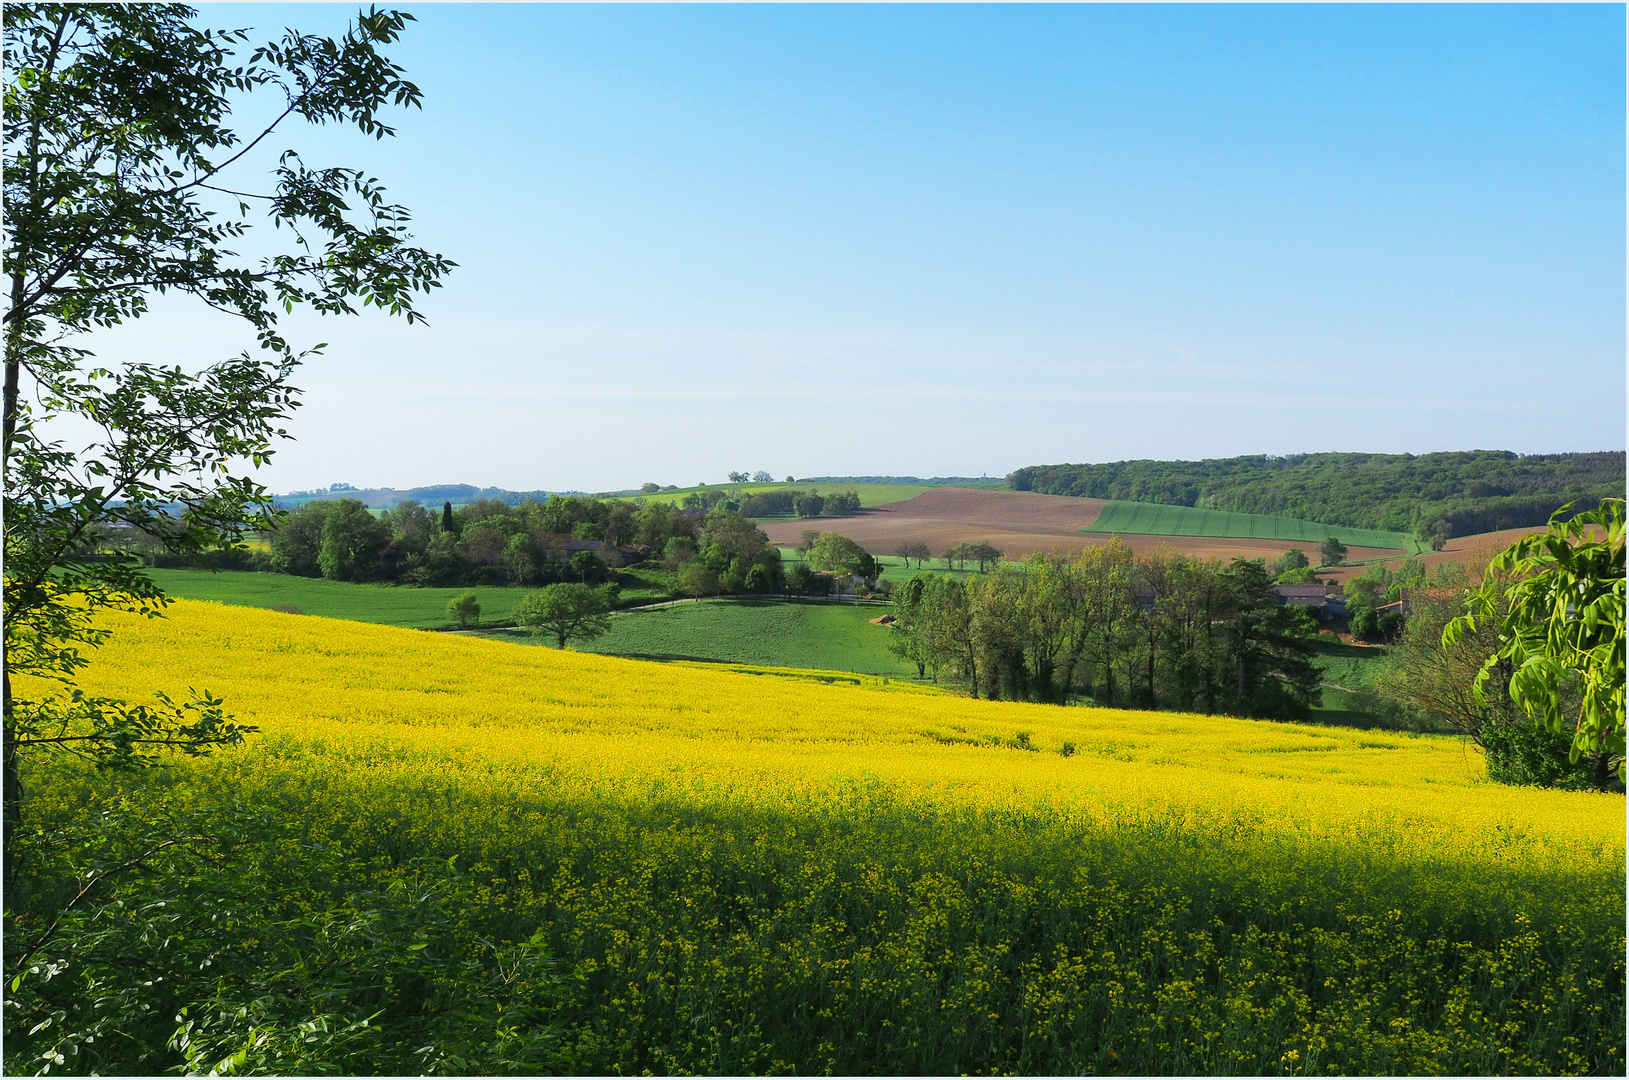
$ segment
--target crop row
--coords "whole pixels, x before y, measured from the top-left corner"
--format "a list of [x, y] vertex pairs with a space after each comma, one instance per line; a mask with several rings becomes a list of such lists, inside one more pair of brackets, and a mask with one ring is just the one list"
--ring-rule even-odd
[[1108, 533], [1265, 539], [1317, 543], [1332, 535], [1349, 546], [1413, 550], [1418, 546], [1408, 534], [1331, 525], [1294, 518], [1210, 510], [1201, 508], [1110, 500], [1097, 518], [1085, 531]]

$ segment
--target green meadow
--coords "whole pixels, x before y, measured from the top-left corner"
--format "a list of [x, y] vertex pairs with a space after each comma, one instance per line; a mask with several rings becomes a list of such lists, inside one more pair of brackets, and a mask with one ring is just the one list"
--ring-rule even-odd
[[1331, 525], [1286, 517], [1237, 513], [1190, 507], [1110, 500], [1096, 521], [1081, 531], [1101, 533], [1261, 539], [1319, 543], [1332, 535], [1347, 546], [1401, 549], [1413, 555], [1425, 549], [1418, 540], [1405, 533]]
[[789, 488], [826, 494], [853, 491], [859, 495], [862, 508], [868, 508], [900, 502], [934, 489], [932, 485], [810, 482], [775, 482], [735, 484], [703, 485], [646, 495], [627, 497], [644, 499], [650, 503], [681, 503], [687, 495], [707, 491], [724, 490], [733, 493], [751, 494]]
[[[890, 611], [888, 606], [821, 601], [749, 600], [707, 600], [615, 615], [610, 633], [596, 640], [572, 645], [579, 650], [633, 658], [705, 661], [773, 667], [841, 671], [891, 677], [914, 677], [915, 670], [887, 652], [888, 629], [868, 621]], [[513, 640], [533, 640], [517, 631], [496, 631], [492, 636]]]
[[[167, 595], [242, 606], [288, 610], [301, 614], [420, 629], [448, 629], [452, 624], [445, 613], [449, 599], [473, 592], [481, 606], [480, 625], [507, 625], [518, 602], [535, 588], [499, 586], [451, 587], [443, 588], [360, 584], [269, 573], [170, 569], [155, 569], [148, 571]], [[620, 603], [630, 605], [669, 598], [662, 582], [633, 574], [625, 581]]]

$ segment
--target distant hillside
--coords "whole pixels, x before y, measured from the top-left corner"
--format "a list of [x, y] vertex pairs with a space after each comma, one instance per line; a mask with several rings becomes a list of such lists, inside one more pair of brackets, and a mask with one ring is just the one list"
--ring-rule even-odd
[[1067, 464], [1023, 467], [1006, 477], [1013, 490], [1280, 516], [1355, 527], [1448, 537], [1543, 524], [1558, 506], [1575, 501], [1580, 509], [1594, 507], [1600, 498], [1625, 496], [1625, 453], [1621, 451], [1522, 456], [1508, 451], [1477, 451], [1410, 455], [1323, 453], [1277, 457], [1253, 456], [1197, 461], [1129, 461], [1101, 464]]
[[[402, 489], [385, 488], [359, 489], [346, 484], [336, 484], [329, 488], [292, 492], [275, 497], [277, 504], [286, 510], [308, 502], [346, 498], [358, 499], [371, 508], [389, 508], [408, 498], [425, 505], [451, 502], [456, 506], [480, 500], [495, 499], [514, 504], [529, 500], [544, 501], [551, 495], [584, 495], [584, 491], [520, 491], [463, 484], [434, 485]], [[927, 479], [912, 477], [810, 477], [799, 479], [798, 483], [849, 483], [853, 484], [981, 487], [1006, 487], [1006, 480], [999, 478], [942, 477]], [[599, 498], [638, 497], [642, 490], [635, 488], [612, 492], [595, 493]], [[682, 495], [694, 490], [708, 490], [707, 484], [697, 488], [664, 487], [664, 492]], [[781, 487], [785, 484], [772, 483], [767, 485], [750, 485], [753, 489]], [[738, 485], [717, 484], [713, 487], [729, 487]]]
[[1008, 485], [1004, 478], [984, 477], [979, 478], [963, 477], [943, 477], [923, 478], [912, 476], [819, 476], [798, 478], [798, 483], [843, 483], [866, 484], [917, 485], [932, 487], [948, 486], [953, 487], [991, 487], [1000, 488]]
[[496, 499], [513, 504], [531, 499], [543, 502], [552, 494], [582, 494], [582, 492], [514, 491], [492, 487], [479, 488], [468, 484], [435, 485], [403, 489], [384, 488], [360, 489], [341, 484], [327, 489], [293, 492], [275, 497], [277, 505], [283, 508], [293, 508], [308, 502], [349, 498], [358, 499], [371, 508], [389, 508], [404, 500], [410, 499], [426, 505], [450, 502], [460, 506], [481, 499]]

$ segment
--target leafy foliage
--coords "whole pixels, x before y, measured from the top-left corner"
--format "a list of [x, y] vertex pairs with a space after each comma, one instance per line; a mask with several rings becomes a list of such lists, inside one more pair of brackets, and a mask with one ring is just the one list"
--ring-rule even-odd
[[611, 597], [606, 589], [594, 588], [581, 583], [559, 583], [524, 598], [515, 609], [513, 616], [518, 626], [540, 635], [552, 635], [562, 650], [571, 639], [590, 640], [603, 636], [610, 628]]
[[481, 605], [475, 593], [465, 593], [449, 599], [446, 607], [448, 618], [461, 628], [470, 628], [478, 623], [481, 612]]
[[[287, 351], [274, 330], [277, 310], [304, 303], [324, 313], [354, 313], [356, 301], [418, 319], [412, 294], [434, 287], [452, 263], [409, 244], [406, 209], [386, 202], [378, 182], [353, 169], [309, 167], [291, 150], [279, 158], [270, 195], [225, 189], [222, 175], [291, 115], [314, 124], [350, 124], [379, 139], [395, 133], [379, 116], [389, 106], [419, 107], [422, 93], [377, 48], [395, 41], [412, 16], [373, 9], [338, 40], [294, 33], [254, 50], [247, 65], [233, 65], [233, 49], [248, 40], [246, 31], [211, 31], [188, 24], [195, 11], [182, 5], [17, 5], [5, 13], [7, 272], [13, 283], [7, 316], [8, 362], [23, 361], [44, 381], [81, 355], [51, 340], [141, 316], [151, 292], [183, 292], [246, 319], [275, 351]], [[255, 263], [239, 262], [229, 247], [247, 235], [250, 199], [266, 204], [271, 219], [293, 235], [296, 250]], [[227, 127], [232, 95], [264, 88], [282, 93], [287, 105], [264, 130], [247, 139]], [[204, 193], [224, 195], [237, 214], [221, 214]], [[363, 221], [352, 220], [353, 203], [362, 208]]]
[[[1571, 757], [1596, 756], [1602, 774], [1614, 764], [1620, 781], [1624, 776], [1625, 722], [1625, 501], [1608, 499], [1596, 509], [1565, 519], [1559, 511], [1544, 534], [1523, 538], [1493, 559], [1482, 587], [1470, 599], [1468, 612], [1445, 627], [1443, 641], [1447, 647], [1485, 622], [1497, 625], [1497, 647], [1476, 676], [1475, 692], [1479, 700], [1485, 699], [1487, 683], [1497, 671], [1507, 680], [1510, 697], [1553, 732], [1573, 729]], [[1565, 708], [1566, 689], [1572, 680], [1577, 680], [1576, 710]], [[1500, 588], [1499, 575], [1515, 578], [1507, 587]]]
[[[243, 735], [206, 692], [186, 704], [135, 706], [75, 694], [57, 706], [12, 696], [13, 675], [44, 676], [71, 685], [106, 635], [94, 621], [110, 608], [159, 617], [166, 601], [129, 550], [103, 542], [111, 531], [138, 532], [183, 560], [238, 546], [246, 532], [272, 523], [272, 500], [241, 468], [264, 465], [299, 394], [289, 381], [301, 358], [277, 332], [277, 315], [301, 304], [323, 313], [352, 313], [359, 302], [419, 320], [413, 296], [434, 288], [453, 264], [411, 244], [405, 208], [388, 203], [378, 182], [353, 169], [308, 167], [292, 150], [279, 157], [265, 195], [225, 187], [228, 172], [291, 116], [316, 124], [346, 123], [380, 139], [393, 131], [379, 116], [389, 106], [417, 106], [420, 94], [379, 50], [397, 39], [411, 16], [371, 9], [337, 40], [288, 33], [238, 64], [232, 55], [247, 33], [196, 29], [185, 6], [15, 4], [4, 7], [5, 270], [10, 288], [4, 317], [5, 675], [6, 824], [9, 839], [19, 816], [18, 756], [32, 750], [70, 749], [111, 768], [137, 765], [155, 745], [204, 752]], [[263, 350], [195, 369], [165, 365], [98, 366], [76, 337], [142, 316], [153, 293], [182, 293], [246, 321]], [[281, 93], [286, 106], [264, 129], [246, 138], [227, 126], [233, 97], [259, 90]], [[294, 249], [253, 263], [232, 251], [249, 232], [250, 203], [260, 204]], [[95, 432], [82, 447], [54, 441], [45, 432], [71, 416]]]
[[867, 578], [875, 577], [878, 571], [875, 558], [853, 540], [838, 533], [822, 532], [807, 551], [810, 564], [817, 570], [841, 572]]
[[1105, 705], [1206, 711], [1283, 719], [1304, 718], [1318, 700], [1318, 678], [1300, 613], [1276, 604], [1263, 563], [1238, 559], [1228, 568], [1172, 556], [1137, 560], [1117, 541], [1068, 556], [1036, 554], [965, 582], [943, 576], [917, 575], [894, 591], [893, 651], [904, 660], [968, 688], [975, 695], [1067, 704], [1079, 695]]
[[290, 822], [241, 803], [209, 813], [128, 797], [109, 801], [88, 819], [32, 829], [22, 840], [18, 856], [34, 863], [32, 902], [42, 903], [53, 886], [69, 894], [55, 919], [15, 951], [8, 944], [33, 930], [27, 919], [8, 936], [5, 1030], [7, 1073], [129, 1074], [314, 1075], [339, 1073], [462, 1074], [472, 1071], [551, 1071], [560, 1032], [550, 1022], [561, 993], [541, 939], [494, 943], [468, 924], [482, 887], [451, 860], [420, 858], [395, 867], [361, 868], [332, 846], [304, 843]]

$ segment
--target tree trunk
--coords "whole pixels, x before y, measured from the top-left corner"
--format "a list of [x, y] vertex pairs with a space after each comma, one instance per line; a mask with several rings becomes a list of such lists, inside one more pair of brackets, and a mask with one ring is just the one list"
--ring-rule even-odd
[[3, 442], [0, 446], [0, 472], [9, 488], [9, 460], [14, 438], [18, 411], [23, 322], [17, 309], [22, 299], [24, 280], [21, 274], [14, 272], [12, 279], [11, 296], [13, 320], [6, 328], [5, 343], [5, 371], [3, 397]]
[[14, 724], [14, 707], [8, 671], [3, 673], [4, 746], [3, 779], [3, 852], [5, 867], [5, 887], [9, 892], [13, 883], [13, 844], [17, 828], [20, 824], [20, 814], [22, 791], [18, 769], [18, 749]]
[[1149, 639], [1149, 648], [1147, 664], [1147, 707], [1152, 710], [1156, 708], [1157, 703], [1155, 686], [1156, 676], [1156, 639], [1151, 635]]

